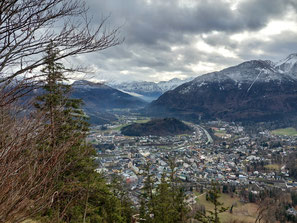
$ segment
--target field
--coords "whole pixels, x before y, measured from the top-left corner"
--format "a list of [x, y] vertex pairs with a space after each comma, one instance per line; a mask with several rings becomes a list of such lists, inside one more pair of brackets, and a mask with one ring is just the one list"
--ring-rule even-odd
[[226, 134], [226, 131], [224, 130], [215, 130], [215, 134]]
[[[237, 197], [233, 197], [233, 198], [229, 195], [225, 194], [221, 194], [219, 201], [224, 203], [223, 207], [231, 207], [233, 204], [234, 206], [232, 215], [229, 211], [229, 210], [219, 215], [222, 223], [227, 223], [232, 222], [232, 220], [242, 221], [246, 223], [254, 223], [256, 218], [257, 205], [252, 203], [250, 203], [242, 204]], [[206, 201], [206, 194], [203, 194], [197, 197], [198, 200], [197, 203], [204, 205], [206, 210], [208, 210], [213, 211], [214, 207], [212, 203]]]
[[144, 118], [146, 119], [141, 119], [137, 120], [134, 122], [129, 124], [125, 124], [121, 125], [118, 127], [111, 129], [112, 130], [118, 131], [122, 129], [120, 128], [122, 128], [131, 124], [136, 123], [146, 123], [151, 120], [149, 119], [151, 118]]
[[290, 127], [290, 128], [277, 129], [270, 132], [275, 135], [280, 135], [293, 136], [297, 136], [297, 130], [294, 128]]
[[281, 167], [280, 165], [276, 164], [271, 164], [263, 166], [266, 168], [266, 169], [279, 171]]
[[115, 131], [120, 131], [121, 129], [122, 128], [128, 126], [128, 124], [124, 124], [119, 126], [118, 127], [105, 130], [107, 132], [112, 130]]
[[143, 118], [145, 119], [140, 119], [134, 122], [137, 123], [146, 123], [152, 119], [149, 118]]
[[213, 131], [214, 136], [221, 138], [229, 137], [226, 135], [228, 135], [226, 131], [227, 130], [214, 129], [214, 133]]

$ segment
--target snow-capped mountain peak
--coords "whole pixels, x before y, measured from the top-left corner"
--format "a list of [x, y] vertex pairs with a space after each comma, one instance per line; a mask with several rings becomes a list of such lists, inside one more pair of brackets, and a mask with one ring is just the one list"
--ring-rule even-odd
[[188, 78], [184, 80], [182, 80], [178, 78], [174, 78], [168, 81], [162, 81], [158, 83], [157, 83], [160, 88], [161, 88], [163, 93], [169, 90], [172, 90], [182, 84], [190, 81], [194, 79], [194, 77], [189, 77], [191, 78]]
[[268, 82], [271, 80], [281, 80], [284, 76], [276, 72], [273, 61], [255, 60], [250, 60], [252, 61], [247, 61], [235, 66], [230, 67], [220, 71], [207, 74], [200, 76], [195, 79], [195, 82], [199, 84], [207, 82], [219, 82], [232, 81], [238, 84], [243, 83], [250, 83], [256, 81], [264, 82]]
[[275, 67], [279, 72], [285, 73], [294, 74], [296, 75], [297, 71], [297, 53], [292, 53], [294, 54], [291, 54], [286, 58], [278, 62]]
[[253, 60], [244, 62], [236, 66], [233, 66], [220, 71], [199, 76], [192, 81], [184, 84], [171, 91], [167, 92], [151, 103], [147, 108], [148, 113], [157, 116], [163, 115], [165, 112], [167, 116], [180, 117], [194, 121], [201, 120], [214, 120], [218, 119], [230, 121], [261, 121], [281, 119], [291, 117], [296, 117], [297, 105], [296, 103], [297, 99], [296, 91], [297, 83], [297, 54], [292, 54], [280, 63], [276, 64], [270, 61], [262, 60]]
[[102, 82], [93, 82], [85, 80], [79, 80], [74, 82], [73, 82], [72, 86], [74, 87], [72, 88], [88, 89], [102, 87], [108, 87]]
[[110, 86], [115, 88], [124, 92], [128, 92], [131, 94], [133, 93], [138, 95], [143, 99], [147, 101], [151, 101], [156, 99], [165, 92], [169, 90], [171, 90], [186, 82], [188, 82], [194, 79], [194, 77], [183, 80], [176, 78], [172, 79], [168, 81], [162, 81], [158, 83], [152, 82], [143, 81], [139, 82], [133, 81], [135, 82], [125, 82], [118, 84], [109, 83]]

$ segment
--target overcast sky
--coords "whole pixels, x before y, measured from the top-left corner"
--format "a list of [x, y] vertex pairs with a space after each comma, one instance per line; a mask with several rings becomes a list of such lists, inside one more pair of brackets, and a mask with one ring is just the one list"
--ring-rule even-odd
[[92, 75], [94, 79], [112, 81], [124, 81], [141, 80], [158, 82], [176, 77], [183, 79], [192, 76], [196, 76], [235, 65], [247, 60], [258, 59], [268, 59], [276, 62], [292, 53], [297, 53], [297, 0], [86, 0], [90, 8], [89, 12], [94, 18], [93, 24], [99, 23], [102, 17], [110, 15], [108, 22], [109, 28], [121, 26], [121, 36], [126, 39], [121, 45], [99, 52], [75, 58], [75, 63], [81, 63], [89, 67], [94, 71]]

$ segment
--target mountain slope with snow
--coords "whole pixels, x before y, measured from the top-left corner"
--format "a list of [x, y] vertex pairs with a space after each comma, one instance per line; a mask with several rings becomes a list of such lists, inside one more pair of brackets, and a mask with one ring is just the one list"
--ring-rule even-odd
[[297, 71], [297, 52], [296, 54], [292, 54], [288, 56], [288, 57], [283, 60], [282, 60], [275, 65], [275, 67], [279, 72], [283, 73], [290, 74], [296, 77]]
[[110, 86], [114, 88], [132, 95], [136, 95], [142, 99], [146, 101], [152, 101], [156, 99], [160, 96], [167, 91], [171, 90], [186, 82], [193, 80], [195, 78], [190, 78], [183, 80], [176, 78], [175, 78], [168, 81], [162, 81], [158, 83], [145, 81], [139, 82], [134, 81], [134, 82], [113, 83], [107, 84]]
[[222, 119], [230, 121], [243, 120], [253, 120], [260, 121], [281, 118], [288, 116], [297, 114], [297, 77], [295, 69], [297, 65], [296, 54], [290, 56], [281, 63], [274, 64], [270, 61], [256, 60], [248, 61], [232, 67], [227, 68], [221, 71], [207, 74], [198, 77], [193, 80], [165, 93], [147, 107], [147, 113], [156, 116], [167, 115], [195, 120], [212, 119]]

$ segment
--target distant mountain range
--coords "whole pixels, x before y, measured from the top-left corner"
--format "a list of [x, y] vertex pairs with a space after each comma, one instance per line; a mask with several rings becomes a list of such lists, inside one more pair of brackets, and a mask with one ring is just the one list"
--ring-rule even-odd
[[109, 111], [116, 109], [138, 109], [144, 107], [147, 103], [141, 99], [137, 97], [131, 96], [131, 95], [110, 87], [104, 84], [100, 83], [95, 83], [83, 80], [77, 81], [72, 84], [72, 97], [82, 99], [84, 103], [84, 109], [91, 118], [91, 123], [96, 124], [103, 124], [107, 123], [116, 119], [116, 117]]
[[183, 84], [173, 90], [165, 92], [165, 93], [146, 107], [145, 113], [154, 116], [172, 116], [189, 119], [196, 121], [200, 120], [221, 119], [229, 121], [243, 121], [247, 120], [260, 121], [281, 119], [297, 115], [297, 54], [292, 54], [278, 63], [266, 60], [254, 60], [245, 62], [218, 72], [209, 73], [198, 77], [191, 81]]
[[144, 106], [146, 102], [138, 98], [113, 88], [101, 83], [95, 83], [83, 80], [74, 82], [72, 86], [73, 90], [72, 96], [76, 98], [80, 98], [84, 101], [86, 109], [91, 111], [98, 110], [116, 109], [133, 108], [138, 108]]
[[138, 97], [148, 102], [150, 102], [156, 99], [164, 93], [169, 90], [171, 90], [177, 87], [182, 84], [190, 81], [194, 79], [194, 77], [192, 77], [184, 80], [183, 80], [176, 78], [172, 79], [168, 81], [162, 81], [157, 83], [144, 81], [138, 82], [134, 81], [134, 82], [112, 83], [107, 83], [109, 86], [136, 97]]

